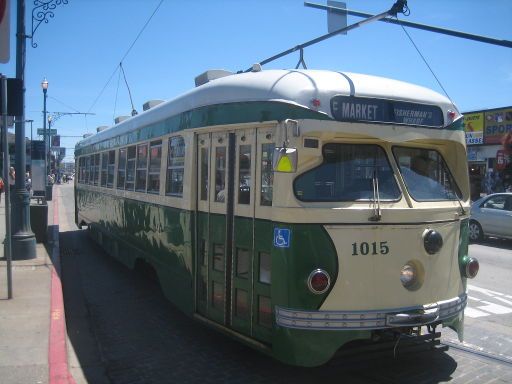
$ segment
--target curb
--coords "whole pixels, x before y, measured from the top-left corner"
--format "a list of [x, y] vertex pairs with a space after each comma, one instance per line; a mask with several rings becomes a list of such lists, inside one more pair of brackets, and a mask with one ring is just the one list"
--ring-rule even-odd
[[75, 381], [69, 371], [67, 353], [67, 335], [62, 285], [60, 276], [61, 272], [59, 236], [59, 200], [56, 193], [53, 200], [53, 223], [52, 232], [50, 238], [53, 244], [51, 254], [52, 263], [51, 272], [51, 289], [50, 312], [49, 349], [48, 351], [49, 379], [49, 384], [75, 384]]

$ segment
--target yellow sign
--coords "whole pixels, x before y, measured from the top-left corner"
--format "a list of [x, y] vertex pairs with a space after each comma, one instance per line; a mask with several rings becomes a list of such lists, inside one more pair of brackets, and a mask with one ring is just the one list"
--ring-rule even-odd
[[470, 114], [465, 114], [464, 117], [464, 128], [466, 132], [483, 132], [484, 122], [484, 114], [482, 113], [472, 113]]
[[468, 145], [475, 144], [483, 144], [484, 113], [471, 113], [464, 115], [464, 129], [466, 133], [466, 142]]

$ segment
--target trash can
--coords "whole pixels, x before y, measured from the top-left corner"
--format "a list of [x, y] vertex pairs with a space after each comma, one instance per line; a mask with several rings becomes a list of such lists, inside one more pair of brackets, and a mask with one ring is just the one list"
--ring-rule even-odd
[[51, 184], [46, 186], [46, 200], [48, 201], [52, 201], [52, 192], [53, 184]]
[[48, 218], [48, 206], [45, 202], [45, 204], [30, 204], [30, 223], [33, 234], [34, 233], [37, 243], [47, 243]]

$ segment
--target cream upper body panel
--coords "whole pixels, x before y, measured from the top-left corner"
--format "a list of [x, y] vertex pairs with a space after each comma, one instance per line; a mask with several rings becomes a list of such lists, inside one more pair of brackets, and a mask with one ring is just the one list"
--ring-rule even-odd
[[[338, 255], [339, 270], [333, 288], [320, 309], [341, 311], [368, 310], [381, 310], [416, 306], [454, 298], [464, 292], [459, 269], [457, 253], [459, 242], [460, 222], [451, 222], [430, 224], [424, 223], [391, 226], [379, 225], [370, 226], [330, 225], [325, 226], [336, 248]], [[405, 289], [400, 280], [400, 270], [407, 262], [413, 262], [417, 267], [421, 284], [416, 290]], [[426, 230], [434, 230], [440, 233], [443, 238], [443, 246], [439, 252], [432, 255], [427, 253], [423, 244], [423, 236]]]

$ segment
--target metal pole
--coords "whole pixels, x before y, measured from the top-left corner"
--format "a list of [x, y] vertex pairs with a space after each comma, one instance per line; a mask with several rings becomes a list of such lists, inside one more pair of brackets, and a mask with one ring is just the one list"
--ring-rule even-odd
[[[395, 6], [401, 2], [398, 0], [393, 7], [389, 10], [377, 15], [373, 15], [373, 16], [367, 19], [337, 30], [301, 44], [273, 56], [258, 63], [261, 65], [263, 65], [294, 52], [298, 51], [334, 36], [360, 27], [371, 22], [380, 20], [392, 15], [396, 14], [395, 10]], [[252, 72], [252, 67], [244, 71], [242, 72]]]
[[[48, 168], [47, 149], [48, 145], [47, 144], [48, 137], [47, 130], [47, 111], [46, 107], [47, 97], [47, 89], [43, 88], [44, 101], [43, 108], [43, 133], [45, 145], [45, 151], [44, 149], [45, 157], [45, 173], [46, 171], [45, 180], [45, 186], [49, 185], [48, 184]], [[45, 192], [46, 194], [46, 190], [45, 188]]]
[[[400, 20], [389, 18], [379, 20], [388, 23], [395, 24], [428, 31], [433, 32], [440, 33], [457, 37], [491, 44], [505, 47], [512, 48], [512, 41], [506, 40], [501, 40], [484, 36], [471, 34], [467, 33], [433, 26], [417, 23], [409, 22], [404, 20]], [[312, 3], [306, 2], [303, 4], [308, 7], [331, 11], [336, 13], [347, 14], [354, 16], [366, 18], [373, 17], [374, 15], [358, 11]]]
[[26, 57], [25, 11], [25, 0], [18, 0], [17, 5], [17, 29], [16, 76], [22, 83], [23, 88], [21, 98], [21, 105], [22, 115], [17, 117], [18, 122], [15, 125], [15, 150], [16, 172], [15, 189], [12, 201], [13, 205], [12, 209], [13, 213], [13, 226], [12, 245], [13, 259], [32, 259], [36, 257], [36, 241], [35, 236], [31, 229], [30, 222], [30, 197], [25, 185], [26, 161], [25, 119], [25, 94], [24, 73]]
[[48, 175], [51, 174], [51, 124], [52, 120], [51, 117], [49, 117], [48, 122], [48, 145], [47, 149], [48, 153], [48, 167], [47, 171]]
[[12, 269], [11, 230], [10, 201], [10, 188], [8, 178], [9, 166], [9, 158], [7, 138], [7, 78], [0, 74], [0, 89], [2, 102], [0, 107], [2, 119], [1, 130], [2, 140], [3, 162], [4, 187], [5, 193], [5, 221], [6, 233], [4, 245], [4, 255], [6, 259], [7, 275], [7, 281], [8, 299], [13, 298], [12, 287]]

